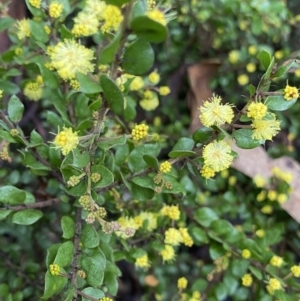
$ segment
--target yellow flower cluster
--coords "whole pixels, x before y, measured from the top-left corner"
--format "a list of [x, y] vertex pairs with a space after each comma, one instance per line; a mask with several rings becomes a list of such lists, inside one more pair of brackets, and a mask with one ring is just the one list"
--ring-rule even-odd
[[141, 212], [140, 214], [135, 217], [134, 218], [135, 223], [137, 224], [137, 228], [141, 228], [139, 227], [145, 226], [145, 230], [149, 232], [150, 232], [156, 229], [157, 227], [157, 214], [155, 214], [151, 212]]
[[200, 171], [201, 176], [207, 179], [211, 178], [215, 176], [215, 171], [211, 168], [207, 166], [204, 165]]
[[120, 217], [118, 220], [118, 222], [121, 226], [120, 231], [116, 231], [115, 234], [120, 237], [124, 239], [127, 239], [133, 236], [134, 236], [135, 232], [139, 227], [134, 218], [128, 217]]
[[283, 259], [281, 257], [274, 255], [270, 260], [270, 264], [273, 266], [278, 267], [282, 266], [283, 262]]
[[59, 265], [55, 264], [51, 264], [49, 267], [49, 268], [51, 275], [56, 276], [54, 275], [59, 275], [60, 271], [60, 269]]
[[251, 286], [253, 282], [253, 278], [252, 278], [251, 274], [245, 274], [242, 278], [242, 285], [246, 287], [250, 287]]
[[160, 255], [162, 256], [163, 261], [172, 261], [175, 257], [175, 252], [174, 248], [170, 245], [165, 245], [164, 249], [160, 251]]
[[157, 9], [155, 9], [148, 11], [146, 14], [147, 16], [155, 21], [160, 23], [165, 26], [167, 23], [167, 22], [164, 15], [161, 11]]
[[184, 277], [180, 277], [182, 278], [179, 278], [177, 282], [177, 286], [179, 290], [186, 289], [188, 284], [188, 280]]
[[139, 103], [142, 108], [147, 111], [151, 111], [156, 109], [157, 108], [159, 104], [159, 100], [158, 99], [157, 94], [149, 90], [146, 90], [143, 95], [144, 97]]
[[16, 25], [17, 31], [17, 36], [19, 40], [21, 40], [27, 37], [30, 37], [31, 33], [30, 32], [30, 24], [28, 19], [23, 19], [18, 21], [17, 21]]
[[169, 173], [171, 170], [172, 166], [169, 161], [164, 161], [166, 162], [163, 162], [160, 164], [159, 171], [163, 173]]
[[74, 25], [72, 31], [71, 31], [73, 35], [77, 37], [82, 36], [89, 36], [97, 33], [98, 29], [99, 21], [96, 16], [97, 15], [88, 15], [84, 12], [80, 12], [74, 19]]
[[300, 278], [300, 266], [295, 265], [293, 266], [292, 266], [290, 270], [292, 271], [290, 272], [294, 275], [293, 276], [298, 278], [299, 276]]
[[295, 87], [290, 86], [287, 84], [284, 90], [284, 96], [285, 100], [290, 101], [290, 100], [297, 99], [299, 96], [299, 92], [297, 88]]
[[182, 236], [182, 238], [183, 244], [189, 247], [192, 247], [193, 243], [194, 244], [193, 240], [189, 234], [187, 228], [180, 228], [179, 230]]
[[113, 301], [113, 299], [108, 297], [104, 297], [99, 300], [100, 301]]
[[187, 230], [187, 228], [180, 228], [179, 230], [174, 228], [170, 228], [166, 231], [165, 232], [165, 236], [164, 243], [169, 244], [175, 246], [180, 245], [178, 244], [182, 243], [187, 246], [190, 247], [194, 244], [193, 240], [189, 234]]
[[179, 220], [180, 216], [180, 211], [177, 205], [168, 206], [166, 205], [160, 210], [161, 215], [166, 216], [173, 220]]
[[282, 288], [281, 284], [279, 280], [275, 278], [270, 278], [269, 283], [266, 287], [267, 290], [270, 295], [273, 295], [276, 290], [282, 290]]
[[76, 148], [79, 143], [79, 139], [77, 133], [75, 132], [70, 128], [68, 128], [64, 127], [63, 130], [58, 133], [55, 138], [53, 142], [55, 145], [57, 149], [61, 149], [63, 155], [66, 155]]
[[246, 66], [246, 70], [250, 73], [252, 73], [256, 71], [256, 65], [252, 63], [248, 63]]
[[251, 55], [256, 55], [256, 54], [258, 50], [256, 46], [252, 45], [251, 44], [248, 48], [248, 53]]
[[133, 80], [131, 82], [129, 88], [132, 91], [137, 91], [143, 88], [144, 87], [144, 83], [143, 78], [139, 76], [135, 76]]
[[107, 5], [103, 12], [103, 18], [105, 22], [104, 23], [101, 28], [102, 32], [107, 32], [111, 30], [117, 31], [120, 25], [123, 20], [123, 17], [120, 9], [116, 6], [111, 5]]
[[80, 90], [80, 85], [78, 81], [79, 80], [73, 79], [70, 80], [70, 85], [72, 89], [77, 91]]
[[273, 209], [271, 205], [266, 205], [261, 208], [261, 212], [264, 214], [271, 214], [273, 211]]
[[57, 69], [58, 74], [65, 80], [75, 78], [76, 74], [79, 73], [87, 74], [89, 72], [93, 72], [95, 66], [91, 62], [94, 58], [93, 51], [79, 44], [73, 40], [65, 40], [64, 42], [60, 42], [49, 50], [47, 52], [50, 57], [51, 61], [51, 66]]
[[246, 259], [250, 258], [251, 257], [251, 253], [248, 249], [244, 249], [242, 252], [242, 257]]
[[229, 54], [228, 59], [231, 64], [236, 64], [239, 60], [239, 51], [235, 50], [233, 50], [229, 52]]
[[247, 74], [242, 74], [240, 75], [239, 75], [237, 79], [238, 83], [242, 86], [247, 85], [249, 82], [249, 78]]
[[200, 114], [199, 116], [200, 120], [204, 126], [209, 127], [214, 125], [219, 126], [220, 126], [226, 123], [231, 123], [232, 120], [234, 116], [234, 113], [231, 105], [227, 104], [223, 105], [221, 103], [221, 97], [214, 94], [211, 98], [206, 101], [204, 101], [203, 105], [199, 108], [200, 110]]
[[231, 164], [233, 160], [233, 156], [231, 154], [231, 147], [224, 141], [213, 141], [213, 142], [207, 145], [203, 148], [203, 151], [204, 165], [210, 168], [215, 172], [219, 172], [228, 168]]
[[159, 94], [162, 96], [166, 96], [166, 95], [170, 94], [171, 91], [169, 87], [167, 86], [163, 86], [159, 87]]
[[260, 102], [252, 102], [249, 106], [247, 116], [250, 118], [257, 119], [261, 119], [266, 115], [267, 111], [267, 106]]
[[134, 141], [138, 141], [144, 138], [148, 135], [148, 131], [149, 127], [147, 125], [143, 124], [138, 124], [140, 125], [135, 125], [135, 126], [132, 130], [131, 134]]
[[277, 199], [277, 195], [278, 195], [276, 191], [271, 189], [271, 190], [268, 191], [267, 196], [268, 197], [270, 201], [275, 201]]
[[29, 0], [30, 5], [39, 9], [41, 5], [41, 0]]
[[152, 84], [157, 84], [160, 80], [160, 76], [157, 72], [153, 71], [155, 72], [151, 72], [148, 76], [149, 80]]
[[276, 166], [272, 168], [272, 172], [276, 178], [284, 181], [288, 183], [289, 185], [293, 179], [293, 177], [292, 173], [288, 172], [285, 172], [278, 167]]
[[3, 90], [0, 90], [0, 100], [3, 96]]
[[181, 233], [178, 229], [173, 228], [169, 228], [166, 232], [165, 230], [165, 236], [164, 243], [176, 246], [182, 243], [183, 239]]
[[253, 179], [253, 183], [257, 186], [255, 187], [261, 188], [265, 186], [266, 185], [266, 181], [265, 178], [260, 175], [255, 175]]
[[252, 124], [251, 125], [251, 126], [253, 130], [252, 135], [252, 139], [261, 140], [272, 140], [272, 137], [276, 135], [279, 132], [280, 128], [280, 121], [276, 120], [276, 118], [274, 114], [270, 114], [264, 119], [254, 119]]
[[50, 3], [49, 8], [49, 13], [50, 17], [55, 18], [59, 18], [61, 15], [63, 11], [63, 4], [57, 1], [54, 1]]
[[263, 238], [265, 235], [265, 231], [261, 229], [257, 230], [255, 233], [259, 238]]
[[139, 268], [148, 269], [150, 266], [150, 264], [148, 259], [148, 255], [147, 254], [137, 258], [135, 262], [135, 266]]
[[25, 85], [23, 93], [29, 100], [36, 101], [40, 100], [42, 98], [43, 90], [42, 85], [44, 84], [40, 84], [36, 81], [34, 82], [30, 82]]
[[256, 200], [259, 202], [261, 202], [265, 200], [266, 198], [266, 191], [262, 190], [264, 191], [262, 191], [256, 196]]

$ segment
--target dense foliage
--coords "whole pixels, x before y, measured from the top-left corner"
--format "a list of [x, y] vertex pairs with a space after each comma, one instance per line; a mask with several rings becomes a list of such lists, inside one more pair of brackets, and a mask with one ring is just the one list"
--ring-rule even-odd
[[[281, 1], [241, 1], [235, 0], [193, 1], [96, 0], [25, 0], [30, 17], [17, 21], [6, 15], [5, 4], [1, 4], [0, 32], [6, 30], [12, 43], [9, 49], [0, 56], [0, 181], [1, 258], [0, 265], [0, 298], [6, 301], [37, 300], [158, 300], [235, 300], [290, 301], [300, 299], [299, 226], [280, 206], [290, 198], [292, 175], [276, 166], [272, 170], [272, 177], [266, 179], [258, 174], [252, 179], [230, 168], [238, 154], [232, 150], [233, 143], [244, 150], [269, 145], [271, 155], [294, 154], [293, 142], [299, 130], [297, 77], [300, 69], [293, 43], [288, 43], [300, 19]], [[176, 96], [182, 100], [175, 106], [172, 82], [167, 80], [180, 66], [216, 57], [220, 66], [219, 74], [212, 82], [211, 87], [224, 97], [214, 93], [210, 99], [204, 99], [199, 109], [199, 127], [191, 134], [187, 131], [190, 121], [187, 106], [182, 96], [187, 91], [184, 84]], [[278, 133], [285, 137], [289, 143], [281, 143]]]

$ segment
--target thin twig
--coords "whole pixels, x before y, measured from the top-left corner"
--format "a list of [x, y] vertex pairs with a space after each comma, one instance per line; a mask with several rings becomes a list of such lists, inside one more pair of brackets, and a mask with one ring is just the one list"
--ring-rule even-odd
[[[13, 211], [17, 211], [25, 209], [40, 208], [41, 208], [54, 205], [54, 204], [59, 202], [61, 200], [58, 198], [54, 198], [49, 200], [33, 203], [29, 204], [25, 204], [17, 206], [11, 206], [4, 208], [6, 209], [12, 210]], [[2, 209], [1, 207], [0, 211], [4, 209], [3, 207]]]
[[81, 208], [77, 208], [76, 215], [75, 231], [74, 244], [74, 254], [72, 263], [71, 280], [73, 287], [74, 285], [75, 290], [73, 298], [73, 300], [76, 300], [77, 298], [77, 294], [79, 294], [79, 292], [77, 289], [77, 285], [76, 276], [78, 268], [78, 262], [80, 243], [81, 228], [82, 224], [81, 217]]

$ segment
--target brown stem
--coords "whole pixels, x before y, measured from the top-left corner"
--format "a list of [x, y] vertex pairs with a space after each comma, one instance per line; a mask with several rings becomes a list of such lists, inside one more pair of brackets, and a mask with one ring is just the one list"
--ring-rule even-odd
[[[5, 210], [8, 209], [13, 211], [17, 211], [25, 209], [39, 208], [48, 207], [46, 206], [51, 206], [59, 202], [61, 200], [58, 198], [54, 198], [46, 201], [38, 202], [30, 204], [26, 204], [17, 206], [14, 206], [6, 207]], [[4, 210], [2, 207], [0, 210]]]
[[73, 298], [77, 299], [77, 294], [79, 294], [79, 291], [77, 290], [76, 273], [77, 275], [78, 265], [78, 261], [80, 244], [81, 226], [82, 226], [81, 221], [81, 208], [77, 208], [76, 217], [75, 229], [74, 246], [74, 254], [72, 264], [71, 280], [73, 287], [74, 285], [75, 290]]

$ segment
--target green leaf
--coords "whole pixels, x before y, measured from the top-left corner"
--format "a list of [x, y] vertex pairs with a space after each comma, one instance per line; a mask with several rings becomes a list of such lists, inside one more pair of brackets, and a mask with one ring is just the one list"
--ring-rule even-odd
[[159, 168], [159, 164], [157, 158], [153, 156], [149, 155], [145, 155], [144, 154], [143, 159], [147, 164], [149, 167], [153, 167], [153, 168], [157, 169]]
[[190, 227], [189, 231], [194, 241], [197, 245], [200, 245], [205, 244], [209, 242], [209, 239], [205, 231], [202, 229], [198, 227], [195, 226], [191, 228]]
[[240, 148], [245, 149], [251, 149], [255, 148], [260, 145], [264, 143], [264, 140], [259, 141], [252, 138], [252, 130], [250, 129], [240, 129], [233, 132], [233, 137], [236, 141], [236, 145]]
[[54, 295], [60, 293], [67, 284], [68, 280], [66, 277], [59, 276], [54, 276], [48, 271], [47, 270], [45, 277], [45, 285], [44, 294], [42, 298], [42, 299], [46, 300], [53, 296]]
[[56, 89], [60, 86], [59, 85], [57, 78], [54, 74], [53, 72], [52, 72], [42, 64], [38, 63], [37, 64], [37, 65], [39, 68], [43, 78], [43, 82], [52, 89]]
[[[106, 296], [105, 295], [102, 290], [100, 290], [96, 288], [92, 287], [88, 287], [84, 289], [83, 288], [82, 292], [90, 297], [98, 299], [100, 299]], [[82, 297], [82, 301], [89, 301], [91, 300], [84, 297]]]
[[4, 297], [8, 296], [10, 290], [8, 284], [4, 283], [0, 284], [0, 297]]
[[87, 276], [85, 280], [86, 280], [88, 284], [94, 287], [98, 287], [102, 285], [104, 277], [104, 272], [106, 265], [106, 260], [104, 255], [100, 250], [96, 250], [94, 254], [90, 256], [86, 257], [82, 260], [82, 267], [86, 272]]
[[29, 0], [25, 0], [27, 6], [29, 10], [32, 14], [34, 16], [38, 17], [42, 17], [43, 15], [43, 10], [37, 8], [32, 6], [29, 2]]
[[72, 39], [73, 37], [73, 36], [70, 30], [63, 24], [62, 24], [59, 29], [60, 33], [61, 36], [60, 36], [62, 40], [67, 39]]
[[213, 242], [210, 244], [209, 253], [212, 260], [215, 260], [225, 255], [227, 252], [220, 243]]
[[61, 245], [61, 243], [56, 243], [58, 244], [54, 244], [50, 246], [47, 250], [46, 262], [46, 266], [49, 267], [49, 265], [53, 263], [54, 261], [58, 250]]
[[249, 83], [247, 90], [248, 88], [248, 91], [251, 97], [254, 96], [254, 95], [256, 91], [256, 87], [254, 85], [250, 84]]
[[10, 99], [8, 103], [8, 115], [12, 122], [18, 123], [22, 118], [24, 110], [24, 106], [23, 104], [17, 96], [13, 95]]
[[123, 5], [131, 1], [129, 0], [105, 0], [106, 3], [109, 4], [121, 7]]
[[10, 210], [6, 209], [8, 210], [2, 209], [0, 211], [0, 221], [5, 219], [12, 211], [13, 210]]
[[114, 295], [116, 295], [118, 291], [118, 286], [119, 282], [118, 280], [118, 276], [116, 276], [116, 274], [110, 271], [106, 271], [108, 272], [105, 272], [105, 276], [104, 280], [105, 284], [108, 289], [109, 294]]
[[100, 148], [106, 151], [115, 146], [120, 145], [124, 145], [126, 143], [127, 139], [126, 140], [126, 135], [122, 135], [122, 136], [110, 138], [100, 138], [98, 143], [97, 144]]
[[9, 17], [4, 17], [3, 15], [0, 20], [0, 32], [1, 32], [8, 28], [12, 26], [15, 21], [15, 20]]
[[34, 209], [25, 209], [27, 210], [22, 210], [17, 212], [13, 214], [12, 218], [12, 222], [16, 224], [25, 225], [30, 225], [34, 223], [40, 219], [43, 215], [42, 211]]
[[160, 151], [159, 146], [156, 144], [146, 144], [138, 146], [130, 153], [130, 154], [128, 158], [128, 165], [131, 171], [136, 172], [143, 170], [147, 165], [147, 164], [143, 159], [144, 155], [149, 155], [155, 157], [157, 157]]
[[35, 147], [40, 145], [44, 142], [42, 137], [39, 133], [34, 130], [30, 133], [30, 147]]
[[133, 182], [131, 184], [131, 192], [134, 199], [137, 199], [141, 201], [145, 201], [153, 198], [154, 194], [154, 190], [138, 185]]
[[91, 166], [91, 172], [100, 174], [101, 177], [99, 181], [95, 183], [92, 183], [93, 188], [101, 188], [109, 185], [114, 182], [114, 176], [112, 172], [104, 166], [102, 165], [95, 165]]
[[0, 79], [0, 89], [4, 91], [5, 91], [6, 94], [17, 94], [20, 90], [19, 86], [7, 80]]
[[230, 268], [232, 273], [234, 277], [240, 278], [245, 274], [247, 273], [247, 270], [250, 264], [249, 260], [243, 259], [234, 259], [231, 261]]
[[180, 138], [173, 148], [172, 151], [167, 155], [171, 158], [173, 158], [186, 157], [191, 156], [197, 154], [192, 150], [194, 147], [194, 142], [192, 139], [182, 137], [184, 138]]
[[205, 227], [209, 227], [213, 221], [214, 221], [220, 218], [218, 216], [212, 209], [208, 208], [199, 208], [195, 213], [194, 217], [197, 222], [201, 225]]
[[66, 239], [70, 239], [74, 237], [75, 233], [75, 223], [73, 219], [71, 217], [67, 216], [63, 216], [61, 220], [61, 226], [63, 233], [62, 237]]
[[74, 247], [73, 242], [69, 241], [67, 241], [60, 245], [60, 247], [59, 247], [55, 258], [54, 263], [60, 266], [60, 267], [64, 267], [70, 264], [72, 260], [74, 252]]
[[98, 246], [100, 241], [99, 236], [96, 231], [92, 225], [86, 224], [83, 229], [81, 237], [81, 241], [82, 245], [86, 248], [94, 248]]
[[210, 229], [214, 231], [218, 234], [220, 235], [227, 234], [231, 232], [233, 227], [227, 220], [219, 219], [214, 221], [213, 221], [210, 226]]
[[130, 26], [133, 32], [139, 37], [144, 39], [149, 42], [154, 43], [160, 43], [164, 41], [167, 37], [167, 29], [165, 26], [158, 22], [146, 16], [138, 16], [131, 20]]
[[224, 283], [221, 282], [217, 284], [215, 288], [215, 296], [216, 296], [218, 300], [224, 300], [227, 296], [227, 291], [226, 287]]
[[40, 42], [44, 44], [48, 41], [49, 37], [45, 31], [43, 24], [41, 23], [36, 22], [32, 20], [30, 20], [30, 32], [33, 39], [34, 40], [37, 42]]
[[13, 186], [2, 186], [4, 187], [0, 187], [0, 203], [6, 203], [12, 205], [16, 205], [23, 204], [26, 198], [26, 194], [25, 191], [19, 189]]
[[114, 59], [119, 47], [122, 35], [120, 30], [118, 33], [116, 34], [111, 42], [101, 50], [99, 58], [99, 64], [107, 64], [111, 63]]
[[198, 129], [193, 133], [193, 139], [195, 142], [203, 144], [204, 143], [213, 136], [213, 129], [205, 127], [202, 127]]
[[271, 57], [270, 53], [266, 52], [268, 51], [263, 50], [258, 53], [257, 57], [260, 61], [266, 70], [269, 66], [271, 61]]
[[250, 265], [249, 267], [248, 267], [251, 272], [258, 280], [262, 280], [263, 276], [262, 277], [262, 272], [256, 268]]
[[73, 161], [72, 165], [79, 168], [82, 168], [87, 166], [90, 160], [90, 155], [88, 151], [84, 151], [82, 154], [77, 148], [73, 150], [72, 149], [73, 157]]
[[100, 85], [98, 84], [92, 79], [87, 75], [80, 73], [79, 73], [75, 75], [80, 85], [80, 91], [81, 91], [86, 94], [94, 94], [102, 92], [102, 89]]
[[288, 101], [286, 100], [285, 99], [283, 95], [276, 95], [272, 96], [268, 96], [265, 101], [265, 105], [271, 110], [276, 111], [283, 111], [288, 109], [292, 106], [297, 102], [297, 99], [293, 99]]
[[125, 51], [123, 57], [122, 62], [122, 66], [125, 72], [131, 74], [136, 75], [140, 75], [144, 74], [150, 70], [154, 63], [154, 58], [155, 58], [153, 49], [149, 43], [141, 39], [137, 39], [128, 46]]
[[122, 92], [113, 80], [108, 77], [107, 75], [103, 74], [100, 77], [100, 83], [103, 90], [103, 92], [104, 96], [108, 103], [110, 108], [114, 113], [118, 115], [122, 115], [124, 111], [124, 97]]
[[16, 139], [12, 137], [10, 133], [4, 130], [1, 130], [0, 128], [0, 138], [1, 138], [11, 143], [17, 143], [17, 140]]
[[294, 65], [295, 61], [296, 60], [291, 60], [286, 62], [282, 65], [283, 66], [278, 67], [273, 77], [276, 78], [274, 77], [279, 77], [288, 72], [293, 65]]

